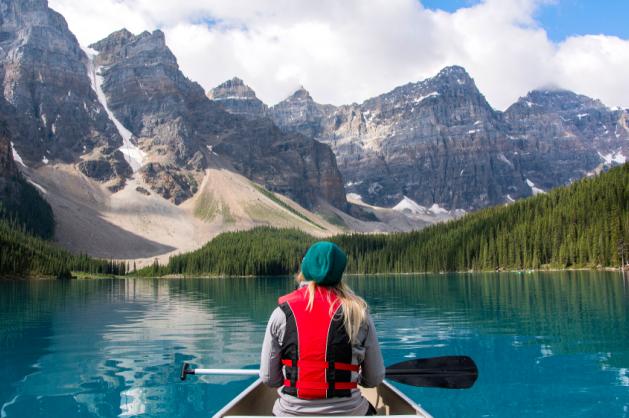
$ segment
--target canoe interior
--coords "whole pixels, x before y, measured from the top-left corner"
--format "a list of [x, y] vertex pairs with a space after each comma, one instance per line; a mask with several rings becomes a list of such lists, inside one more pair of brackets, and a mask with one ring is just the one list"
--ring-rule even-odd
[[[272, 416], [272, 408], [278, 396], [276, 388], [271, 388], [265, 385], [258, 379], [242, 393], [214, 415], [214, 418], [220, 418], [230, 416]], [[367, 388], [359, 387], [362, 393], [377, 410], [378, 415], [408, 415], [429, 418], [431, 416], [419, 406], [402, 394], [396, 389], [386, 382], [375, 388]]]

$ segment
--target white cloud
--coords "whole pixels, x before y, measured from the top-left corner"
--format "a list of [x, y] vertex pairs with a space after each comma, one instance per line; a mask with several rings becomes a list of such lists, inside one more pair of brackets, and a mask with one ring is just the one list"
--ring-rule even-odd
[[503, 109], [530, 90], [541, 86], [554, 85], [592, 96], [611, 106], [629, 106], [629, 78], [625, 74], [629, 64], [629, 41], [609, 36], [576, 36], [558, 44], [549, 40], [544, 30], [537, 25], [534, 15], [538, 7], [554, 0], [486, 0], [479, 4], [450, 13], [425, 9], [415, 0], [196, 0], [100, 0], [96, 2], [80, 0], [50, 0], [50, 6], [63, 14], [82, 44], [92, 43], [125, 26], [134, 33], [161, 28], [166, 33], [167, 43], [173, 51], [186, 75], [208, 89], [236, 75], [244, 79], [266, 103], [272, 104], [284, 98], [302, 83], [318, 102], [339, 104], [358, 102], [411, 81], [417, 81], [433, 75], [444, 66], [457, 64], [465, 67], [494, 107]]

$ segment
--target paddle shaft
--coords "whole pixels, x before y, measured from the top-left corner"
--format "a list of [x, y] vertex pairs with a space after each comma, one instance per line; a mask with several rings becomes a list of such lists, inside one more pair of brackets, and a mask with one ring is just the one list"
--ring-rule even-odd
[[185, 374], [204, 375], [236, 375], [255, 376], [259, 375], [259, 370], [235, 369], [203, 369], [200, 368], [196, 369], [189, 369]]
[[[188, 369], [185, 374], [194, 375], [233, 375], [256, 376], [259, 374], [259, 370], [235, 369], [210, 369], [199, 368], [195, 369]], [[395, 375], [431, 375], [437, 373], [446, 373], [441, 370], [433, 369], [426, 369], [422, 370], [412, 369], [399, 370], [387, 370], [388, 373]]]
[[[429, 358], [409, 360], [392, 365], [386, 369], [386, 378], [397, 382], [420, 387], [436, 387], [452, 389], [464, 389], [473, 386], [478, 376], [478, 370], [473, 360], [467, 356], [445, 356]], [[187, 375], [230, 375], [255, 376], [259, 374], [258, 370], [232, 369], [190, 369], [189, 363], [184, 363], [180, 375], [181, 380], [185, 380]]]

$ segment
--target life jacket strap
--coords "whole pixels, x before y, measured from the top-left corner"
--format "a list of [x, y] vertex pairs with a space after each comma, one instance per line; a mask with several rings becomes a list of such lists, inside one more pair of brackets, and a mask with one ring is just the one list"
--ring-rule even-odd
[[360, 367], [357, 365], [347, 363], [335, 362], [332, 363], [323, 361], [297, 360], [296, 365], [294, 360], [290, 359], [282, 359], [282, 365], [289, 367], [304, 367], [326, 369], [332, 369], [358, 372]]
[[[307, 382], [301, 381], [297, 381], [293, 386], [290, 380], [286, 379], [284, 382], [284, 387], [294, 387], [298, 389], [317, 390], [328, 390], [332, 385], [331, 383]], [[357, 382], [333, 382], [333, 389], [340, 390], [348, 390], [357, 388]]]

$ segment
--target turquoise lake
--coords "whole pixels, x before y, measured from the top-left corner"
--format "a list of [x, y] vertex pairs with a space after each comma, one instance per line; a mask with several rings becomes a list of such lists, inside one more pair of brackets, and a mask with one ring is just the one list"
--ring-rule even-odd
[[[0, 281], [0, 417], [208, 417], [247, 386], [253, 378], [192, 377], [184, 383], [179, 380], [180, 365], [186, 360], [197, 366], [228, 368], [256, 368], [266, 323], [278, 296], [295, 288], [292, 278], [232, 278], [228, 279], [135, 279]], [[629, 417], [629, 281], [618, 273], [570, 272], [525, 274], [472, 274], [351, 277], [346, 280], [370, 305], [387, 365], [407, 359], [447, 355], [469, 355], [477, 362], [480, 378], [471, 390], [450, 390], [396, 385], [436, 417]]]

